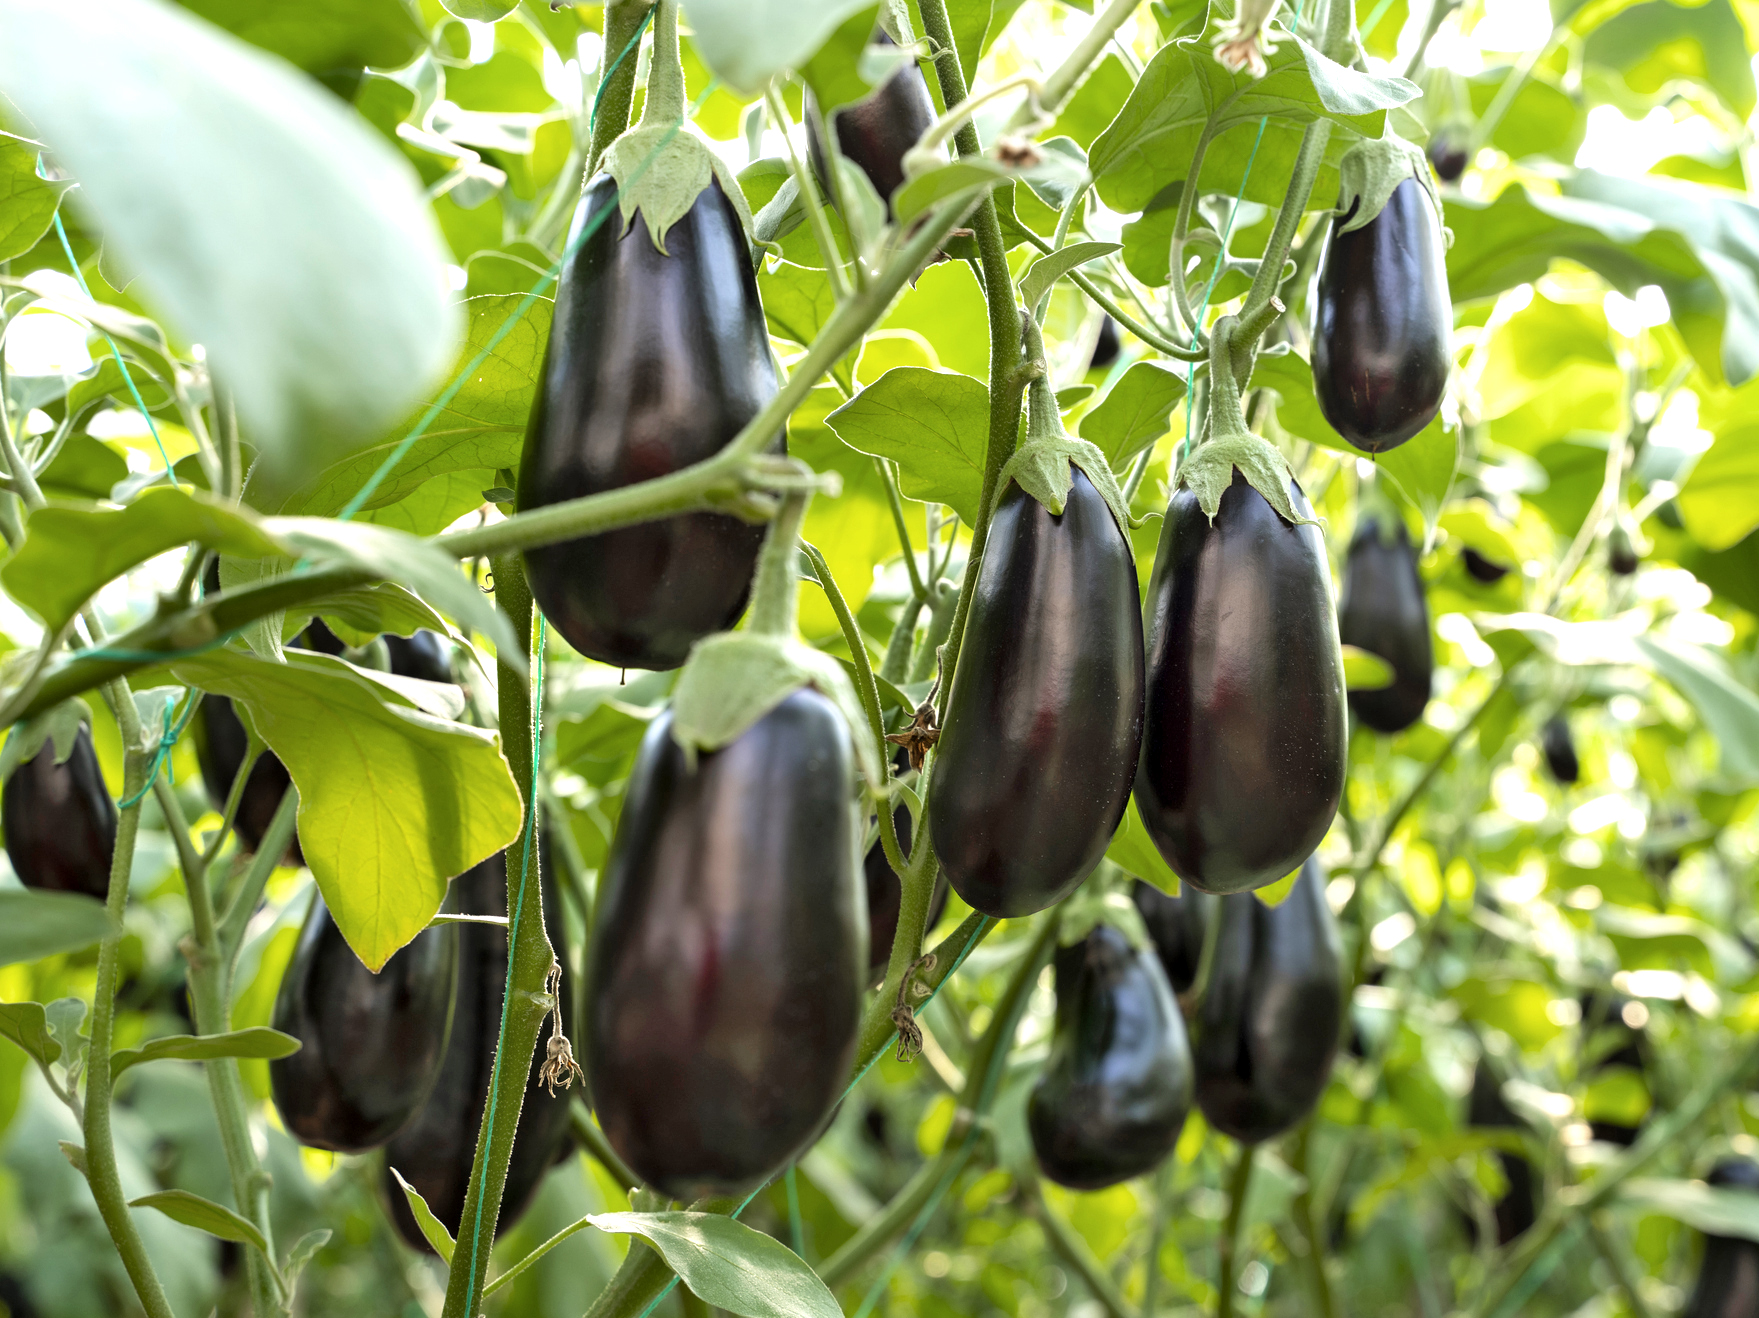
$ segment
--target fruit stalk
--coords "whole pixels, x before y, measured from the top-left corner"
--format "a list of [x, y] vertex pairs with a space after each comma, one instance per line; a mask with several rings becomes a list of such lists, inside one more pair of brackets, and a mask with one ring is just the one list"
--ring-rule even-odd
[[1293, 1201], [1295, 1221], [1307, 1243], [1311, 1277], [1318, 1318], [1339, 1318], [1339, 1312], [1325, 1264], [1326, 1248], [1315, 1206], [1309, 1155], [1314, 1118], [1310, 1117], [1299, 1129], [1295, 1139], [1293, 1170], [1302, 1178], [1302, 1188]]
[[811, 489], [792, 491], [785, 496], [770, 526], [756, 567], [748, 629], [754, 633], [790, 638], [796, 636], [800, 574], [798, 564], [800, 531], [811, 496]]
[[[1315, 119], [1305, 128], [1287, 192], [1240, 316], [1241, 321], [1251, 325], [1263, 311], [1271, 305], [1282, 279], [1284, 263], [1304, 214], [1315, 182], [1323, 163], [1331, 131], [1331, 120]], [[1347, 10], [1347, 6], [1338, 3], [1334, 8]]]
[[[639, 62], [632, 56], [622, 60], [602, 82], [591, 127], [591, 142], [584, 178], [590, 179], [597, 171], [605, 149], [627, 128]], [[635, 36], [652, 5], [652, 0], [608, 0], [605, 6], [601, 61], [615, 60]]]

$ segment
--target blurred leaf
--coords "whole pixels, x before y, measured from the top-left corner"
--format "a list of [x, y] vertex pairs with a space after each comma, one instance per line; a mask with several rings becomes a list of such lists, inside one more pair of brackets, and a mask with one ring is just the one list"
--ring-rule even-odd
[[1603, 21], [1582, 45], [1583, 65], [1619, 73], [1629, 91], [1647, 99], [1667, 96], [1680, 80], [1696, 82], [1710, 88], [1739, 119], [1745, 119], [1755, 108], [1755, 83], [1742, 26], [1727, 0], [1713, 0], [1689, 7], [1656, 0], [1629, 8]]
[[825, 0], [804, 5], [795, 0], [685, 0], [682, 10], [694, 35], [694, 45], [707, 66], [739, 94], [758, 95], [772, 76], [786, 69], [799, 70], [852, 14], [872, 6], [872, 0]]
[[1697, 1180], [1638, 1178], [1627, 1182], [1616, 1195], [1615, 1204], [1640, 1212], [1659, 1213], [1673, 1218], [1708, 1234], [1759, 1241], [1759, 1197], [1747, 1190], [1714, 1187]]
[[[1487, 144], [1517, 160], [1534, 156], [1548, 156], [1572, 163], [1585, 134], [1586, 116], [1577, 101], [1543, 75], [1530, 71], [1494, 128]], [[1514, 72], [1514, 65], [1485, 71], [1466, 80], [1472, 115], [1481, 118]]]
[[53, 954], [83, 950], [102, 940], [111, 929], [104, 903], [83, 894], [18, 889], [0, 891], [0, 966], [36, 961]]
[[553, 109], [554, 100], [545, 88], [540, 69], [511, 50], [498, 48], [488, 60], [461, 68], [447, 69], [445, 83], [446, 98], [461, 108], [470, 111], [510, 113], [542, 113]]
[[70, 437], [51, 463], [40, 475], [39, 482], [45, 496], [51, 499], [74, 499], [97, 500], [108, 499], [115, 485], [129, 474], [126, 460], [109, 446], [84, 434], [77, 434]]
[[1124, 816], [1108, 845], [1106, 857], [1128, 873], [1170, 895], [1178, 895], [1181, 887], [1179, 879], [1162, 857], [1142, 822], [1133, 795], [1127, 804]]
[[181, 1224], [197, 1228], [221, 1239], [252, 1245], [266, 1256], [267, 1247], [261, 1232], [251, 1223], [232, 1210], [188, 1191], [174, 1189], [149, 1194], [129, 1201], [129, 1207], [155, 1209]]
[[273, 1060], [288, 1056], [299, 1050], [301, 1045], [298, 1039], [274, 1029], [259, 1027], [211, 1035], [172, 1035], [150, 1040], [139, 1048], [118, 1050], [112, 1057], [112, 1076], [117, 1075], [137, 1064], [164, 1059], [203, 1061], [225, 1058], [255, 1058]]
[[1452, 485], [1458, 465], [1458, 436], [1447, 429], [1444, 418], [1438, 415], [1416, 437], [1373, 458], [1377, 470], [1389, 479], [1392, 490], [1413, 507], [1429, 527], [1435, 524]]
[[346, 73], [358, 74], [366, 65], [393, 70], [407, 65], [426, 45], [426, 35], [412, 10], [394, 0], [303, 0], [295, 7], [264, 5], [253, 0], [178, 0], [186, 8], [249, 43], [277, 55], [322, 80]]
[[1711, 551], [1726, 550], [1746, 538], [1759, 524], [1759, 423], [1720, 429], [1711, 448], [1699, 458], [1676, 499], [1687, 528], [1697, 541]]
[[53, 181], [39, 178], [36, 171], [37, 159], [42, 148], [37, 143], [0, 131], [0, 262], [8, 261], [30, 251], [51, 225], [62, 196], [73, 184], [71, 180]]
[[949, 504], [967, 524], [976, 524], [989, 422], [988, 390], [971, 376], [916, 367], [893, 368], [826, 419], [826, 425], [849, 447], [896, 461], [903, 494], [913, 499]]
[[1081, 418], [1079, 435], [1100, 447], [1115, 470], [1120, 468], [1132, 457], [1167, 433], [1171, 411], [1183, 400], [1186, 390], [1185, 378], [1166, 367], [1148, 362], [1134, 362], [1101, 401]]
[[1351, 690], [1373, 690], [1387, 687], [1393, 682], [1395, 674], [1391, 665], [1381, 657], [1359, 647], [1346, 644], [1342, 647], [1343, 665], [1347, 688]]
[[43, 1005], [34, 1002], [0, 1004], [0, 1035], [14, 1043], [36, 1062], [45, 1066], [57, 1060], [61, 1054], [61, 1048], [49, 1034]]
[[702, 1212], [627, 1213], [588, 1214], [588, 1219], [602, 1232], [640, 1235], [660, 1253], [692, 1293], [707, 1304], [747, 1318], [842, 1318], [841, 1308], [819, 1277], [797, 1255], [769, 1236], [725, 1215]]

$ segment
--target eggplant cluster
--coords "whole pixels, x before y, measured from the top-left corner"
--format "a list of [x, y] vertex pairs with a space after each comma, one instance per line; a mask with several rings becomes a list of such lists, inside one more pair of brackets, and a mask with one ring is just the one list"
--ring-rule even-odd
[[58, 762], [53, 739], [45, 740], [39, 752], [15, 768], [0, 791], [0, 820], [3, 824], [7, 854], [21, 883], [27, 888], [85, 894], [103, 900], [107, 895], [118, 820], [116, 807], [103, 780], [89, 726], [82, 722], [65, 759]]

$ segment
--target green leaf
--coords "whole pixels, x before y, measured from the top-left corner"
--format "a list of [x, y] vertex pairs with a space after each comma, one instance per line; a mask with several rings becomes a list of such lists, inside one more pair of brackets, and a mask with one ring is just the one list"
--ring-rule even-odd
[[1186, 384], [1182, 376], [1156, 363], [1137, 362], [1113, 385], [1104, 398], [1080, 419], [1080, 435], [1098, 446], [1116, 470], [1125, 463], [1168, 431], [1170, 414], [1186, 395]]
[[0, 262], [8, 261], [30, 251], [51, 225], [62, 196], [73, 184], [71, 180], [53, 181], [39, 178], [36, 171], [37, 159], [42, 148], [31, 140], [0, 132]]
[[201, 1036], [183, 1035], [166, 1036], [148, 1041], [139, 1048], [119, 1050], [112, 1055], [112, 1075], [118, 1075], [130, 1067], [141, 1063], [165, 1059], [204, 1061], [226, 1058], [254, 1058], [273, 1060], [288, 1056], [299, 1050], [301, 1043], [294, 1037], [268, 1027], [256, 1027], [222, 1034]]
[[62, 1052], [64, 1068], [71, 1074], [81, 1067], [89, 1051], [89, 1039], [81, 1035], [80, 1030], [88, 1011], [85, 1000], [75, 997], [63, 997], [51, 1001], [44, 1009], [49, 1034]]
[[80, 700], [76, 698], [61, 702], [40, 714], [14, 727], [0, 752], [0, 785], [7, 781], [18, 766], [34, 758], [46, 744], [53, 744], [55, 764], [65, 763], [72, 750], [81, 727], [90, 724], [91, 710]]
[[155, 1209], [173, 1220], [222, 1239], [251, 1245], [267, 1256], [266, 1242], [256, 1226], [232, 1210], [188, 1191], [175, 1189], [149, 1194], [129, 1201], [130, 1207]]
[[693, 1294], [707, 1304], [746, 1318], [841, 1318], [843, 1312], [830, 1291], [806, 1263], [773, 1238], [722, 1214], [682, 1211], [653, 1213], [624, 1212], [587, 1215], [601, 1232], [639, 1235], [659, 1252]]
[[[75, 434], [70, 437], [39, 478], [40, 487], [48, 500], [107, 500], [118, 483], [129, 476], [126, 460], [111, 447], [84, 434]], [[114, 362], [107, 360], [105, 364], [114, 368]]]
[[741, 96], [757, 96], [772, 76], [786, 69], [800, 70], [849, 16], [872, 6], [872, 0], [818, 0], [806, 5], [793, 0], [686, 0], [682, 9], [692, 31], [695, 48], [711, 70]]
[[281, 57], [322, 80], [350, 72], [357, 74], [366, 66], [400, 70], [426, 47], [426, 34], [411, 10], [396, 0], [301, 0], [295, 13], [263, 5], [254, 0], [180, 0], [184, 7], [249, 43]]
[[1458, 466], [1458, 435], [1447, 430], [1444, 419], [1438, 415], [1419, 434], [1400, 446], [1374, 456], [1373, 460], [1378, 471], [1392, 482], [1391, 488], [1416, 510], [1429, 527], [1435, 524], [1449, 492]]
[[1180, 880], [1163, 859], [1141, 820], [1133, 795], [1127, 805], [1124, 816], [1107, 849], [1106, 856], [1128, 873], [1170, 895], [1177, 896], [1181, 889]]
[[290, 1289], [296, 1282], [299, 1275], [319, 1250], [330, 1240], [332, 1233], [331, 1229], [322, 1228], [311, 1231], [300, 1237], [290, 1249], [281, 1269]]
[[799, 68], [800, 75], [811, 89], [821, 113], [828, 117], [836, 109], [866, 96], [876, 83], [863, 75], [863, 55], [875, 30], [879, 8], [878, 3], [868, 3], [858, 8], [839, 24], [811, 58]]
[[1759, 526], [1759, 425], [1739, 424], [1719, 428], [1714, 444], [1699, 458], [1676, 499], [1687, 529], [1700, 544], [1712, 551], [1728, 550]]
[[955, 160], [913, 176], [900, 186], [893, 198], [894, 213], [900, 226], [907, 227], [916, 217], [947, 198], [996, 186], [1012, 177], [1006, 167], [986, 157], [974, 157]]
[[1302, 871], [1298, 868], [1274, 883], [1253, 891], [1253, 895], [1266, 906], [1274, 908], [1286, 901]]
[[446, 634], [446, 622], [418, 597], [403, 587], [392, 583], [374, 584], [315, 599], [302, 606], [292, 619], [291, 635], [303, 630], [305, 615], [322, 616], [340, 638], [350, 645], [363, 646], [375, 636], [390, 632], [407, 638], [423, 628]]
[[450, 721], [438, 700], [445, 689], [362, 670], [327, 655], [290, 650], [281, 664], [226, 648], [173, 664], [178, 680], [231, 698], [288, 769], [300, 795], [298, 825], [301, 848], [333, 918], [362, 962], [375, 971], [425, 926], [442, 903], [449, 879], [503, 849], [517, 836], [523, 815], [520, 797], [494, 733]]
[[1021, 297], [1025, 307], [1035, 308], [1057, 280], [1082, 265], [1120, 250], [1121, 243], [1088, 241], [1071, 243], [1034, 261], [1017, 281]]
[[391, 1172], [403, 1192], [412, 1215], [423, 1236], [441, 1259], [449, 1266], [455, 1249], [455, 1242], [450, 1232], [433, 1213], [422, 1195], [393, 1167]]
[[984, 385], [967, 375], [915, 367], [895, 367], [828, 416], [826, 424], [844, 443], [862, 452], [892, 459], [898, 464], [901, 491], [911, 499], [949, 504], [968, 525], [977, 521], [989, 420], [989, 394]]
[[111, 928], [103, 902], [83, 894], [22, 890], [0, 890], [0, 966], [35, 961], [55, 954], [82, 950], [102, 940]]
[[1620, 1206], [1639, 1212], [1665, 1215], [1711, 1235], [1759, 1241], [1759, 1197], [1746, 1190], [1734, 1190], [1711, 1186], [1701, 1181], [1678, 1179], [1638, 1178], [1627, 1182], [1618, 1193], [1616, 1202]]
[[121, 0], [103, 10], [0, 0], [0, 87], [81, 184], [81, 205], [181, 340], [204, 344], [216, 374], [228, 381], [264, 467], [288, 479], [335, 460], [403, 414], [452, 358], [458, 320], [445, 294], [445, 256], [417, 176], [398, 152], [346, 105], [290, 68], [188, 13], [146, 0]]
[[1391, 685], [1395, 676], [1395, 671], [1389, 663], [1379, 656], [1354, 645], [1345, 644], [1341, 646], [1346, 687], [1351, 690], [1372, 690], [1381, 689]]
[[50, 1036], [43, 1005], [34, 1002], [0, 1004], [0, 1035], [18, 1046], [39, 1065], [48, 1066], [61, 1056], [61, 1046]]

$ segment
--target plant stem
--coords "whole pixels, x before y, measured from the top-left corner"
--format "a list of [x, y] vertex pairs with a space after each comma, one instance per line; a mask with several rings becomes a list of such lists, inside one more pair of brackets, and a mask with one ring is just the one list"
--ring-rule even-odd
[[1211, 138], [1211, 132], [1206, 128], [1199, 138], [1183, 185], [1169, 252], [1169, 274], [1178, 314], [1186, 328], [1190, 329], [1194, 346], [1202, 333], [1202, 316], [1192, 307], [1186, 281], [1184, 246], [1188, 235], [1190, 217], [1199, 188], [1201, 172]]
[[658, 0], [654, 13], [652, 55], [639, 127], [670, 128], [682, 122], [687, 104], [678, 33], [678, 0]]
[[1210, 342], [1210, 438], [1243, 434], [1248, 430], [1241, 404], [1240, 388], [1234, 372], [1233, 355], [1235, 332], [1238, 322], [1234, 316], [1225, 316], [1212, 328]]
[[949, 1139], [937, 1155], [920, 1166], [902, 1188], [881, 1210], [861, 1225], [859, 1229], [817, 1269], [827, 1287], [836, 1288], [852, 1280], [869, 1261], [905, 1228], [930, 1201], [948, 1170], [969, 1155], [963, 1141]]
[[1218, 1244], [1218, 1318], [1232, 1318], [1237, 1290], [1237, 1267], [1241, 1230], [1256, 1150], [1255, 1144], [1242, 1144], [1229, 1185], [1229, 1209]]
[[[908, 682], [912, 684], [929, 680], [935, 673], [938, 652], [949, 637], [954, 626], [958, 604], [963, 595], [963, 591], [956, 591], [949, 586], [937, 586], [930, 612], [930, 617], [921, 642], [916, 650], [908, 671]], [[950, 662], [944, 665], [944, 670], [950, 670]]]
[[[603, 78], [598, 94], [596, 113], [591, 128], [591, 140], [585, 177], [591, 179], [607, 147], [627, 128], [639, 62], [633, 50], [629, 57]], [[616, 60], [634, 37], [652, 4], [652, 0], [607, 0], [604, 9], [604, 26], [601, 62]]]
[[[1117, 31], [1139, 6], [1141, 0], [1111, 0], [1110, 4], [1094, 18], [1090, 27], [1059, 66], [1044, 79], [1038, 103], [1045, 115], [1054, 115], [1075, 89]], [[1009, 125], [1010, 130], [1019, 129], [1032, 122], [1030, 105], [1023, 105], [1012, 118]]]
[[1617, 1283], [1634, 1318], [1653, 1318], [1652, 1310], [1642, 1296], [1630, 1268], [1630, 1251], [1619, 1246], [1608, 1233], [1603, 1220], [1592, 1217], [1588, 1222], [1590, 1238], [1613, 1274]]
[[1140, 1318], [1126, 1302], [1113, 1281], [1086, 1242], [1055, 1209], [1044, 1200], [1041, 1185], [1023, 1186], [1030, 1213], [1037, 1217], [1053, 1250], [1076, 1272], [1093, 1297], [1111, 1318]]
[[[800, 574], [798, 563], [799, 536], [811, 495], [811, 490], [799, 490], [786, 495], [766, 535], [755, 570], [752, 600], [747, 627], [753, 633], [792, 638], [796, 636]], [[854, 644], [861, 644], [858, 635]]]
[[601, 1165], [626, 1192], [639, 1187], [640, 1181], [617, 1154], [582, 1102], [576, 1099], [570, 1101], [569, 1112], [570, 1129], [576, 1143], [590, 1156]]
[[1256, 314], [1271, 303], [1281, 282], [1283, 267], [1324, 159], [1332, 128], [1331, 120], [1317, 119], [1308, 124], [1304, 131], [1287, 192], [1240, 316], [1241, 321], [1251, 322]]
[[[825, 212], [825, 203], [810, 172], [802, 161], [790, 129], [791, 125], [785, 106], [773, 80], [764, 92], [765, 103], [776, 131], [783, 136], [791, 175], [795, 182], [802, 207], [805, 211], [836, 302], [841, 302], [850, 295], [850, 283]], [[832, 135], [827, 134], [826, 141], [832, 140]]]
[[1172, 1192], [1178, 1164], [1177, 1158], [1168, 1158], [1163, 1163], [1155, 1182], [1155, 1211], [1146, 1258], [1143, 1299], [1140, 1318], [1153, 1318], [1162, 1278], [1160, 1255], [1170, 1215]]
[[267, 881], [286, 853], [294, 837], [299, 801], [296, 787], [289, 785], [259, 844], [251, 862], [219, 921], [220, 941], [227, 958], [227, 975], [229, 981], [244, 940], [244, 935]]
[[1293, 1170], [1302, 1178], [1304, 1188], [1296, 1195], [1293, 1206], [1296, 1222], [1307, 1243], [1311, 1277], [1318, 1318], [1340, 1318], [1325, 1264], [1325, 1249], [1319, 1224], [1316, 1219], [1310, 1163], [1310, 1148], [1315, 1117], [1310, 1117], [1303, 1124], [1296, 1138]]
[[[893, 518], [914, 597], [919, 603], [927, 601], [927, 592], [915, 558], [915, 552], [908, 528], [896, 475], [887, 459], [875, 456], [872, 460], [885, 485], [888, 502]], [[931, 543], [928, 550], [932, 556], [933, 548]]]
[[[986, 925], [986, 917], [974, 912], [932, 949], [937, 959], [933, 970], [924, 969], [918, 973], [917, 982], [936, 990], [950, 973], [960, 955], [976, 936], [980, 942], [983, 933], [994, 927], [993, 923]], [[886, 998], [883, 991], [870, 997], [863, 1014], [853, 1074], [859, 1075], [887, 1043], [894, 1031], [890, 1015], [896, 1000]]]
[[905, 602], [895, 625], [879, 670], [879, 675], [895, 685], [905, 682], [910, 660], [916, 626], [923, 608], [923, 600], [914, 596]]
[[[447, 1287], [443, 1318], [464, 1318], [478, 1313], [490, 1255], [481, 1242], [492, 1242], [534, 1050], [550, 1002], [543, 991], [555, 957], [545, 929], [542, 902], [538, 894], [539, 803], [532, 791], [534, 702], [542, 699], [512, 666], [514, 655], [500, 656], [497, 687], [503, 751], [525, 803], [525, 825], [520, 838], [529, 840], [529, 859], [522, 840], [506, 851], [507, 907], [512, 924], [508, 982], [497, 1052], [494, 1110], [481, 1126]], [[519, 555], [509, 553], [492, 560], [497, 605], [510, 619], [516, 637], [532, 638], [533, 604]]]

